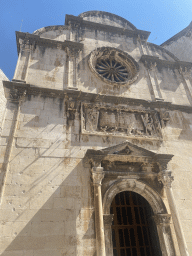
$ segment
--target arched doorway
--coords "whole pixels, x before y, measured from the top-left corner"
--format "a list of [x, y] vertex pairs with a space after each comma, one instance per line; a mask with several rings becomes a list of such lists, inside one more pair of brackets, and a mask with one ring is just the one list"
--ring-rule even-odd
[[144, 197], [132, 191], [124, 191], [117, 194], [114, 198], [111, 205], [111, 214], [114, 214], [114, 219], [112, 225], [113, 255], [116, 256], [151, 256], [155, 255], [158, 256], [162, 256], [162, 255], [159, 243], [159, 239], [157, 234], [157, 230], [152, 217], [153, 211], [151, 207]]

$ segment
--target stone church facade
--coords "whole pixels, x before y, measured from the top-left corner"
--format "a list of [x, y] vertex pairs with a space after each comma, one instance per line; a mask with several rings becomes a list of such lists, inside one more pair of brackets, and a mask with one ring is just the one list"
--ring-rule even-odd
[[[3, 92], [0, 97], [2, 103], [1, 120], [1, 156], [0, 255], [5, 256], [75, 256], [79, 255], [100, 256], [122, 256], [126, 255], [137, 256], [183, 256], [192, 255], [192, 118], [192, 61], [186, 53], [191, 46], [191, 26], [160, 46], [147, 42], [150, 32], [138, 29], [128, 21], [116, 15], [105, 12], [89, 11], [78, 16], [66, 15], [65, 26], [53, 26], [41, 28], [32, 34], [20, 32], [16, 32], [18, 60], [14, 76], [11, 82], [3, 76], [4, 93], [7, 100], [6, 108]], [[183, 41], [186, 45], [182, 58], [180, 50]]]

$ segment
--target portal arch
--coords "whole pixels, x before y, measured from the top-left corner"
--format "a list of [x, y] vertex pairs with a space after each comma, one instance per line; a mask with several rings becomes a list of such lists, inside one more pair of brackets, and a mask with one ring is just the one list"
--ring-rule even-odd
[[148, 202], [151, 206], [155, 214], [162, 214], [162, 213], [166, 214], [168, 212], [167, 211], [162, 199], [159, 194], [155, 191], [148, 185], [140, 181], [133, 179], [121, 179], [116, 181], [112, 184], [110, 186], [105, 193], [103, 199], [103, 213], [106, 214], [110, 214], [110, 207], [113, 200], [116, 195], [121, 192], [126, 191], [132, 191], [137, 193], [144, 197]]
[[129, 178], [121, 178], [123, 179], [118, 179], [111, 184], [104, 194], [103, 199], [103, 209], [104, 225], [105, 241], [106, 255], [113, 256], [112, 230], [111, 229], [113, 216], [110, 214], [110, 210], [112, 202], [116, 195], [124, 191], [131, 191], [136, 193], [145, 198], [151, 207], [154, 213], [153, 217], [155, 222], [158, 234], [162, 255], [165, 256], [171, 255], [176, 256], [170, 227], [170, 223], [171, 215], [167, 213], [167, 210], [161, 197], [156, 191], [144, 182]]

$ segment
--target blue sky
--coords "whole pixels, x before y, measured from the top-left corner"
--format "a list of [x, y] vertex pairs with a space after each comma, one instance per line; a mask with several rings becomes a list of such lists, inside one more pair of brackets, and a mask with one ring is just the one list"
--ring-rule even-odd
[[17, 55], [15, 31], [29, 32], [30, 33], [44, 26], [59, 25], [64, 25], [65, 18], [65, 14], [71, 14], [76, 16], [83, 12], [94, 10], [107, 11], [118, 15], [128, 20], [135, 25], [138, 29], [150, 31], [151, 33], [149, 41], [159, 45], [186, 27], [192, 20], [192, 0], [111, 0], [57, 0], [53, 1], [47, 0], [35, 0], [31, 1], [27, 0], [1, 0], [0, 17], [0, 67], [10, 80], [14, 77], [13, 76], [17, 60]]

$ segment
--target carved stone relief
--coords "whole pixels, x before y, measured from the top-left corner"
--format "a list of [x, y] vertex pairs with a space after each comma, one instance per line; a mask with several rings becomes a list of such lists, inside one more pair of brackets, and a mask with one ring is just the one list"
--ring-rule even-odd
[[94, 133], [103, 135], [110, 134], [121, 136], [145, 136], [153, 138], [161, 138], [161, 125], [156, 111], [140, 111], [135, 109], [129, 108], [125, 109], [125, 108], [120, 109], [118, 108], [111, 108], [106, 106], [102, 106], [90, 104], [82, 104], [82, 133], [94, 134]]

